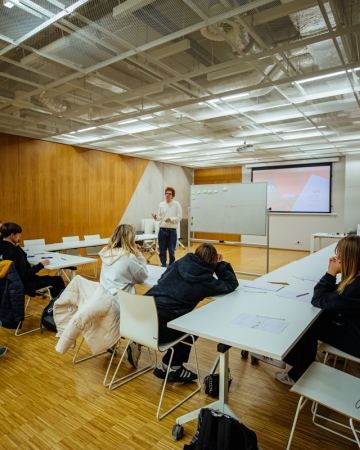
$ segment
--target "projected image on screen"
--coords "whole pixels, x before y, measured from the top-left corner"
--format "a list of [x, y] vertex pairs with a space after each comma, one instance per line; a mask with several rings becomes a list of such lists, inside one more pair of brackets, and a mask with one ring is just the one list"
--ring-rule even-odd
[[263, 169], [253, 169], [252, 178], [252, 182], [267, 182], [267, 188], [268, 208], [275, 212], [330, 213], [331, 173], [331, 163], [324, 165], [301, 166], [287, 167], [278, 167]]

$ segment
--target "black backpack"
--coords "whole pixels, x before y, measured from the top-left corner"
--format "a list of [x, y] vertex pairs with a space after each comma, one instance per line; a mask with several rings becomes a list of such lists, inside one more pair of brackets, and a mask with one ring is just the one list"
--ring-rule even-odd
[[184, 446], [184, 450], [258, 450], [257, 439], [256, 433], [245, 426], [236, 419], [232, 417], [208, 408], [202, 408], [199, 414], [198, 423], [198, 429], [190, 444]]
[[41, 318], [40, 325], [40, 333], [42, 334], [44, 330], [43, 331], [43, 326], [47, 328], [48, 330], [52, 331], [57, 332], [57, 330], [55, 322], [53, 316], [53, 309], [55, 301], [57, 301], [60, 297], [63, 291], [63, 289], [58, 295], [58, 296], [51, 300], [48, 305], [44, 308]]

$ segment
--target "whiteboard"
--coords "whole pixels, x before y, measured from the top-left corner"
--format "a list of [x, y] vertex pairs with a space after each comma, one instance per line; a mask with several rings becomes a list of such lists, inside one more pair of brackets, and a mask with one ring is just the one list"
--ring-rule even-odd
[[217, 233], [254, 235], [265, 236], [266, 232], [267, 185], [267, 183], [227, 183], [223, 184], [192, 185], [190, 191], [190, 232], [208, 232]]

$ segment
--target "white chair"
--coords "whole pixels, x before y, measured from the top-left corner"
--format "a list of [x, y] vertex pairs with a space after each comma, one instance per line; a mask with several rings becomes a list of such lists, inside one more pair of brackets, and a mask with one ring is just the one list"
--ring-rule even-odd
[[[287, 450], [291, 449], [290, 448], [298, 417], [300, 412], [309, 399], [313, 402], [311, 410], [313, 416], [311, 421], [317, 426], [339, 436], [356, 443], [360, 449], [359, 430], [355, 429], [354, 420], [360, 422], [360, 379], [326, 365], [315, 361], [307, 370], [291, 389], [291, 392], [299, 393], [300, 397], [288, 443]], [[343, 415], [349, 419], [349, 426], [319, 414], [317, 412], [319, 404], [324, 406]], [[354, 438], [350, 435], [346, 435], [326, 426], [316, 422], [317, 418], [323, 419], [328, 423], [352, 431]]]
[[[62, 242], [66, 243], [69, 242], [75, 242], [80, 241], [79, 236], [70, 236], [66, 237], [62, 237]], [[70, 249], [66, 250], [66, 253], [72, 255], [77, 256], [81, 256], [80, 249], [78, 248], [73, 248], [75, 249]]]
[[347, 370], [346, 369], [347, 361], [350, 361], [355, 362], [360, 364], [360, 358], [353, 356], [334, 347], [326, 343], [322, 343], [319, 348], [318, 351], [319, 353], [323, 352], [324, 354], [324, 358], [323, 363], [325, 364], [330, 361], [329, 360], [329, 355], [334, 355], [333, 366], [335, 368], [337, 360], [338, 357], [344, 360], [344, 364], [343, 371]]
[[45, 245], [45, 239], [33, 239], [31, 240], [24, 240], [23, 243], [24, 243], [24, 247], [28, 247], [41, 245]]
[[[36, 296], [40, 296], [43, 299], [49, 298], [49, 302], [52, 298], [50, 291], [51, 286], [48, 286], [43, 288], [39, 289], [34, 293], [37, 295], [30, 296], [29, 295], [25, 305], [25, 315], [24, 320], [29, 317], [33, 316], [34, 315], [32, 310], [30, 314], [26, 314], [27, 311], [30, 303]], [[40, 330], [41, 335], [43, 331], [43, 328], [41, 324], [41, 320], [40, 318], [39, 327], [31, 329], [27, 331], [22, 331], [21, 333], [22, 326], [24, 321], [20, 321], [15, 331], [15, 336], [21, 336], [35, 331]]]
[[[91, 247], [86, 247], [85, 249], [87, 257], [88, 256], [99, 256], [99, 252], [102, 250], [103, 246], [93, 246]], [[84, 240], [88, 241], [100, 239], [100, 234], [95, 234], [97, 235], [84, 235]], [[92, 278], [96, 279], [97, 277], [97, 260], [95, 264], [94, 262], [94, 277], [88, 276], [88, 278]]]
[[[129, 293], [118, 289], [118, 296], [120, 304], [120, 330], [122, 337], [128, 339], [127, 344], [110, 382], [108, 386], [110, 390], [114, 389], [139, 376], [156, 367], [157, 363], [157, 351], [165, 352], [171, 348], [171, 355], [162, 390], [157, 410], [156, 417], [160, 420], [171, 412], [199, 391], [201, 387], [195, 343], [195, 341], [192, 335], [192, 345], [182, 341], [189, 335], [185, 334], [175, 341], [163, 344], [159, 344], [158, 329], [158, 321], [157, 310], [154, 298], [149, 296], [143, 296]], [[173, 347], [180, 342], [193, 346], [195, 355], [197, 379], [197, 389], [166, 412], [160, 415], [161, 406], [174, 352]], [[131, 342], [135, 342], [149, 349], [150, 365], [117, 379], [116, 376], [125, 355], [128, 347]], [[150, 349], [155, 350], [155, 362], [153, 363], [151, 356]]]

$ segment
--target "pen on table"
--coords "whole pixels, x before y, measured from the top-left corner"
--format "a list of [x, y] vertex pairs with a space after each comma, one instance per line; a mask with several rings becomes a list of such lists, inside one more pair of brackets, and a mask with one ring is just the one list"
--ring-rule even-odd
[[41, 257], [41, 259], [51, 259], [54, 257], [49, 256], [47, 257]]
[[286, 282], [271, 282], [271, 281], [268, 283], [273, 284], [288, 285], [290, 284]]
[[246, 290], [243, 292], [256, 293], [262, 293], [266, 294], [268, 292], [264, 291], [250, 291]]
[[305, 294], [300, 294], [295, 297], [299, 297], [304, 296], [310, 294], [308, 293], [303, 293]]
[[61, 258], [61, 259], [66, 261], [66, 259], [65, 258]]
[[256, 317], [260, 317], [268, 319], [280, 320], [284, 321], [286, 320], [282, 318], [268, 317], [269, 316], [256, 315]]

